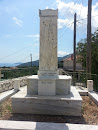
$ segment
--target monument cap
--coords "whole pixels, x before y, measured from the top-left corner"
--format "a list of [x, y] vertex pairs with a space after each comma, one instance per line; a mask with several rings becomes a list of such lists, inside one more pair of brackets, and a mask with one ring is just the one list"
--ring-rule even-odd
[[58, 9], [56, 10], [49, 9], [41, 10], [39, 8], [39, 16], [42, 17], [57, 17], [58, 19]]

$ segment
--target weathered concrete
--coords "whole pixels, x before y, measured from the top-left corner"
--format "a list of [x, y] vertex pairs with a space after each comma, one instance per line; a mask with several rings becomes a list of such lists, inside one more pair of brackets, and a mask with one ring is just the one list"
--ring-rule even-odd
[[13, 130], [17, 130], [15, 129], [19, 130], [17, 129], [21, 130], [19, 129], [24, 130], [98, 130], [98, 126], [94, 125], [90, 125], [76, 124], [61, 123], [52, 123], [38, 122], [21, 121], [14, 121], [0, 120], [0, 129], [1, 129], [5, 130], [3, 129], [10, 130], [8, 129]]
[[66, 115], [77, 116], [81, 116], [81, 110], [82, 100], [80, 96], [75, 87], [71, 87], [71, 93], [65, 96], [58, 95], [54, 96], [42, 96], [36, 95], [30, 96], [26, 94], [26, 91], [22, 92], [21, 91], [16, 94], [13, 96], [12, 97], [12, 105], [13, 113], [23, 113], [40, 114], [57, 115]]

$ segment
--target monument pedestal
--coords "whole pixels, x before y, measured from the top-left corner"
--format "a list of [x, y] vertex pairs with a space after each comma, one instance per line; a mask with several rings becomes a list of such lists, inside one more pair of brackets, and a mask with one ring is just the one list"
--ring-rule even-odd
[[35, 95], [41, 95], [46, 96], [47, 94], [47, 96], [62, 95], [66, 95], [70, 93], [71, 79], [71, 77], [69, 76], [63, 75], [59, 75], [58, 78], [51, 78], [53, 79], [49, 78], [39, 78], [38, 75], [34, 75], [27, 78], [27, 95], [32, 95], [30, 96]]
[[55, 115], [60, 115], [77, 116], [81, 116], [81, 111], [82, 99], [78, 92], [77, 92], [76, 88], [72, 86], [71, 89], [71, 90], [70, 94], [63, 96], [65, 95], [48, 96], [42, 96], [36, 95], [30, 96], [32, 95], [27, 95], [26, 91], [23, 92], [23, 91], [18, 92], [18, 93], [13, 96], [12, 97], [12, 109], [13, 107], [12, 112], [14, 113], [37, 114]]

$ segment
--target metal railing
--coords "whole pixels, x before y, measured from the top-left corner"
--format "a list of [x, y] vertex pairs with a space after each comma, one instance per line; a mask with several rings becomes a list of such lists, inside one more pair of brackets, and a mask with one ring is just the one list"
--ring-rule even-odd
[[[83, 87], [86, 87], [87, 85], [87, 78], [89, 74], [84, 72], [74, 72], [76, 73], [72, 72], [64, 71], [66, 73], [62, 73], [70, 76], [72, 76], [72, 85], [75, 85], [73, 84], [77, 85], [77, 84]], [[91, 74], [91, 80], [93, 80], [93, 87], [94, 91], [98, 92], [98, 75], [94, 74]]]
[[38, 67], [27, 67], [29, 68], [24, 68], [12, 69], [8, 69], [4, 70], [6, 69], [1, 70], [1, 74], [5, 75], [1, 78], [1, 80], [8, 79], [16, 78], [26, 76], [32, 75], [36, 75], [38, 70]]
[[[1, 80], [8, 79], [16, 78], [26, 76], [33, 75], [37, 75], [38, 67], [30, 67], [26, 68], [22, 68], [14, 69], [2, 70], [1, 73], [5, 75], [4, 76]], [[83, 85], [81, 86], [86, 87], [87, 85], [86, 86], [87, 82], [87, 78], [86, 78], [88, 74], [84, 72], [78, 71], [80, 72], [75, 72], [75, 73], [67, 71], [63, 71], [64, 76], [65, 74], [68, 75], [72, 76], [72, 85], [75, 84], [76, 86], [77, 83]], [[94, 91], [98, 92], [98, 75], [95, 74], [91, 74], [91, 78], [93, 81], [93, 87]]]

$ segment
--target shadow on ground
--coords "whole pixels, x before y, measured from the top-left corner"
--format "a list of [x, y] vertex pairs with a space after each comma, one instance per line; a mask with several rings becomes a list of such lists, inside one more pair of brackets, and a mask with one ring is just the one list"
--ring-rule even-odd
[[8, 119], [8, 120], [23, 121], [27, 121], [42, 122], [46, 122], [61, 123], [66, 123], [81, 124], [86, 124], [85, 119], [84, 120], [83, 116], [78, 116], [80, 117], [75, 116], [77, 117], [73, 116], [59, 116], [45, 115], [40, 115], [26, 114], [12, 114]]

